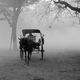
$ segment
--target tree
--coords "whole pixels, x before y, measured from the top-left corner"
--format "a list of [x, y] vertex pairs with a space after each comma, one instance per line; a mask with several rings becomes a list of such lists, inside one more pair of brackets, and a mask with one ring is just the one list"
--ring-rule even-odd
[[[13, 49], [17, 49], [17, 45], [16, 32], [17, 23], [19, 15], [21, 11], [22, 5], [23, 7], [25, 3], [28, 4], [34, 4], [32, 3], [39, 1], [37, 0], [0, 0], [0, 13], [4, 15], [5, 19], [7, 20], [9, 24], [12, 29], [11, 42], [12, 43], [13, 41]], [[3, 20], [2, 18], [1, 20]]]
[[[64, 5], [64, 8], [70, 8], [70, 9], [79, 13], [80, 13], [80, 9], [77, 5], [77, 7], [72, 6], [72, 5], [65, 1], [57, 0], [59, 1], [54, 1], [55, 4], [59, 4]], [[78, 0], [76, 2], [80, 2]], [[79, 3], [77, 3], [77, 4], [78, 4]]]
[[[38, 11], [35, 12], [38, 14], [38, 17], [40, 15], [41, 18], [39, 19], [42, 20], [45, 17], [49, 18], [51, 14], [52, 15], [53, 14], [52, 18], [53, 17], [53, 20], [55, 20], [61, 17], [62, 14], [70, 14], [72, 17], [76, 17], [79, 21], [80, 22], [80, 0], [42, 0], [42, 3], [38, 3], [43, 6], [45, 9], [42, 8], [40, 12], [39, 9], [37, 9]], [[37, 6], [39, 8], [40, 6]], [[46, 19], [47, 21], [48, 19]], [[54, 15], [54, 14], [56, 14]], [[43, 9], [43, 10], [42, 9]], [[54, 17], [53, 16], [54, 16]], [[53, 23], [53, 22], [52, 23]]]
[[71, 15], [72, 16], [77, 18], [79, 22], [80, 25], [80, 0], [68, 0], [70, 1], [66, 0], [59, 0], [55, 1], [57, 0], [52, 0], [57, 7], [58, 5], [59, 10], [61, 6], [61, 10], [62, 8], [64, 12], [66, 9]]
[[[66, 0], [59, 0], [55, 1], [57, 0], [52, 0], [56, 6], [60, 9], [60, 8], [66, 10], [68, 10], [72, 16], [75, 15], [80, 21], [80, 15], [79, 17], [80, 11], [80, 0], [68, 0], [70, 1]], [[73, 11], [74, 14], [72, 14]]]

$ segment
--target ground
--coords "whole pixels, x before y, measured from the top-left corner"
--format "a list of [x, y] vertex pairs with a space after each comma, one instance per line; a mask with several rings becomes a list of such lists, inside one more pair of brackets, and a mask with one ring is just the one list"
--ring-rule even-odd
[[53, 52], [48, 51], [44, 53], [44, 59], [42, 62], [40, 59], [40, 54], [35, 54], [35, 52], [32, 56], [32, 61], [31, 61], [29, 66], [28, 66], [24, 64], [24, 59], [22, 62], [20, 59], [19, 55], [19, 51], [13, 52], [15, 51], [9, 50], [9, 51], [7, 50], [3, 51], [2, 49], [0, 52], [0, 80], [80, 80], [80, 51], [73, 50], [58, 52], [56, 53], [55, 51]]

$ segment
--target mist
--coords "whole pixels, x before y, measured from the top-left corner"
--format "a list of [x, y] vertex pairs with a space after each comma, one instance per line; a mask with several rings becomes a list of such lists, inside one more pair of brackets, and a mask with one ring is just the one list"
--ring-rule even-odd
[[80, 36], [79, 38], [80, 33], [77, 29], [73, 28], [66, 28], [66, 30], [62, 29], [64, 30], [53, 30], [47, 33], [46, 37], [45, 35], [46, 39], [45, 44], [47, 49], [49, 49], [50, 51], [57, 50], [55, 51], [59, 51], [63, 50], [61, 51], [68, 50], [79, 50], [80, 48]]
[[[44, 38], [45, 42], [44, 47], [45, 51], [57, 51], [72, 50], [79, 50], [80, 46], [80, 36], [79, 38], [80, 34], [80, 30], [79, 26], [80, 26], [79, 24], [73, 24], [71, 19], [70, 18], [62, 19], [63, 21], [64, 19], [64, 23], [60, 22], [61, 21], [57, 22], [59, 21], [53, 22], [52, 26], [51, 24], [51, 29], [48, 24], [50, 24], [44, 20], [40, 23], [37, 17], [32, 15], [35, 13], [33, 11], [28, 9], [28, 10], [25, 11], [21, 13], [18, 21], [17, 32], [17, 44], [19, 49], [19, 43], [18, 36], [19, 38], [21, 34], [22, 36], [22, 29], [30, 29], [35, 28], [40, 29], [43, 34], [44, 34]], [[0, 49], [9, 49], [10, 47], [11, 33], [11, 29], [7, 21], [1, 21], [0, 24], [1, 28], [0, 26]], [[48, 20], [49, 21], [52, 19]]]
[[20, 23], [18, 28], [17, 29], [17, 35], [18, 33], [17, 37], [18, 36], [23, 33], [20, 31], [23, 29], [33, 29], [31, 28], [35, 29], [33, 28], [38, 29], [40, 29], [43, 34], [44, 34], [44, 38], [45, 42], [44, 47], [45, 51], [49, 51], [54, 52], [52, 51], [56, 51], [60, 52], [58, 51], [71, 50], [80, 50], [80, 36], [79, 38], [80, 34], [80, 30], [79, 26], [80, 26], [79, 24], [74, 24], [72, 20], [73, 19], [68, 18], [64, 19], [63, 18], [62, 21], [64, 20], [64, 22], [63, 24], [60, 20], [59, 23], [57, 20], [56, 22], [54, 21], [50, 28], [48, 24], [50, 24], [44, 20], [43, 20], [41, 24], [35, 16], [33, 16], [33, 12], [31, 11], [27, 11], [29, 12], [24, 12], [22, 13], [20, 18], [22, 21], [21, 23], [19, 20], [19, 24]]
[[0, 24], [0, 49], [9, 49], [10, 45], [10, 38], [11, 40], [10, 36], [11, 38], [11, 28], [10, 28], [8, 23], [6, 22], [8, 21], [1, 21]]

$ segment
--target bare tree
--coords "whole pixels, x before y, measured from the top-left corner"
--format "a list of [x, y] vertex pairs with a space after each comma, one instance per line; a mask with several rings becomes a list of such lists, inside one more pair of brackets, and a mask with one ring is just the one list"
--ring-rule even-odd
[[[54, 19], [56, 22], [56, 19], [62, 18], [60, 17], [66, 15], [70, 14], [68, 15], [71, 15], [71, 17], [74, 17], [78, 19], [78, 20], [80, 24], [80, 0], [42, 0], [42, 3], [38, 3], [42, 5], [41, 11], [40, 12], [40, 8], [36, 9], [39, 10], [35, 12], [39, 15], [37, 16], [40, 17], [40, 21], [44, 19], [45, 17], [48, 22], [48, 18], [50, 22], [50, 19], [51, 19], [51, 23], [47, 25], [49, 26], [53, 25], [51, 24], [54, 23]], [[53, 19], [50, 18], [49, 19], [50, 15]], [[41, 6], [36, 6], [39, 7]], [[42, 8], [44, 7], [44, 9]], [[43, 10], [42, 11], [42, 9], [43, 9]], [[64, 14], [65, 15], [63, 15], [63, 14]], [[42, 6], [43, 6], [43, 7], [42, 7]]]
[[[13, 49], [17, 49], [17, 44], [16, 33], [17, 23], [19, 15], [21, 11], [22, 6], [24, 6], [24, 4], [28, 4], [26, 6], [30, 4], [34, 4], [32, 3], [39, 1], [37, 0], [0, 0], [0, 13], [4, 15], [5, 19], [7, 20], [9, 24], [12, 29], [11, 40], [11, 45], [13, 41]], [[2, 17], [1, 20], [3, 20]]]
[[[77, 5], [76, 7], [74, 6], [73, 6], [67, 2], [65, 1], [60, 1], [62, 0], [55, 1], [54, 0], [52, 1], [56, 4], [59, 4], [64, 5], [65, 8], [70, 8], [72, 10], [80, 13], [80, 9]], [[78, 2], [79, 2], [79, 0], [75, 1]]]

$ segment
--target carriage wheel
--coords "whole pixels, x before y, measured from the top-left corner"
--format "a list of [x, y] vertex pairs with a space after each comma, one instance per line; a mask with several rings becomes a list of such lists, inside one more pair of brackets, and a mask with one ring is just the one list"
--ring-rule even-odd
[[41, 60], [43, 60], [44, 54], [43, 45], [42, 43], [41, 50]]
[[41, 60], [43, 60], [43, 51], [41, 51]]
[[23, 58], [23, 50], [20, 50], [20, 57], [22, 61]]

